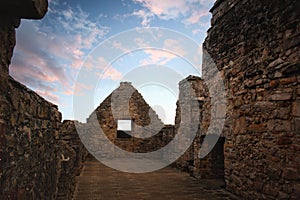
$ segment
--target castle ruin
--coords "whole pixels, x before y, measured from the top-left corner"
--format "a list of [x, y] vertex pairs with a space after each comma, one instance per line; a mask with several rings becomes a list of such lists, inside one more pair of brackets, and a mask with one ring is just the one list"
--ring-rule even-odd
[[[199, 178], [224, 178], [226, 189], [244, 199], [299, 199], [300, 195], [300, 39], [300, 1], [294, 0], [217, 0], [211, 10], [212, 15], [211, 26], [204, 44], [204, 51], [208, 53], [216, 64], [224, 82], [227, 98], [225, 125], [216, 146], [205, 159], [199, 159], [199, 149], [205, 146], [203, 139], [209, 125], [210, 111], [210, 100], [206, 85], [197, 77], [189, 77], [185, 80], [191, 82], [199, 98], [195, 99], [197, 108], [200, 112], [200, 127], [195, 140], [186, 153], [176, 161], [173, 165]], [[0, 3], [0, 125], [0, 191], [1, 199], [71, 199], [75, 186], [75, 178], [80, 172], [87, 153], [76, 132], [75, 125], [80, 122], [62, 121], [58, 108], [9, 76], [9, 67], [15, 44], [15, 29], [19, 26], [21, 18], [32, 19], [40, 19], [47, 13], [47, 0], [5, 0]], [[151, 141], [133, 141], [135, 138], [127, 138], [127, 145], [119, 140], [116, 134], [111, 139], [119, 146], [130, 151], [145, 151], [154, 149]], [[138, 125], [145, 125], [149, 119], [140, 113], [140, 109], [152, 110], [141, 100], [137, 107], [132, 101], [132, 110], [119, 116], [120, 120], [134, 119]], [[116, 120], [104, 121], [111, 117], [111, 113], [105, 113], [105, 102], [95, 111], [104, 130], [118, 134]], [[177, 132], [183, 108], [178, 106], [175, 127], [164, 127], [154, 112], [148, 117], [157, 119], [157, 125], [162, 125], [164, 131], [160, 134], [173, 136]], [[152, 141], [162, 141], [162, 147], [170, 138], [159, 137]], [[181, 94], [185, 92], [185, 81], [179, 84]], [[205, 66], [203, 74], [207, 74]], [[127, 136], [120, 132], [120, 136]], [[140, 98], [139, 93], [134, 93]]]

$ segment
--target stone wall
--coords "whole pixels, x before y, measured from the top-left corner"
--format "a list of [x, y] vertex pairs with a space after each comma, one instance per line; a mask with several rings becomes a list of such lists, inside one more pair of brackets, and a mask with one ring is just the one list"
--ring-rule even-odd
[[[193, 90], [196, 96], [196, 97], [195, 101], [198, 102], [194, 105], [197, 105], [192, 109], [199, 110], [199, 113], [196, 112], [194, 117], [192, 118], [199, 118], [199, 125], [196, 138], [195, 138], [193, 143], [189, 148], [173, 165], [178, 168], [184, 171], [191, 172], [191, 167], [194, 166], [194, 156], [195, 152], [194, 145], [196, 145], [196, 140], [200, 139], [201, 133], [200, 129], [205, 127], [200, 124], [202, 120], [203, 103], [206, 102], [205, 106], [209, 106], [208, 101], [204, 98], [208, 97], [206, 89], [201, 78], [194, 76], [190, 76], [180, 82], [179, 85], [179, 98], [176, 104], [177, 106], [176, 110], [175, 123], [175, 132], [178, 133], [179, 129], [182, 124], [181, 125], [182, 110], [180, 106], [180, 102], [182, 102], [182, 104], [186, 104], [190, 103], [188, 102], [190, 97], [191, 96], [187, 95], [189, 90]], [[181, 144], [180, 142], [179, 145]]]
[[0, 112], [6, 116], [1, 119], [5, 121], [5, 130], [1, 130], [1, 165], [2, 163], [1, 180], [2, 196], [6, 199], [11, 199], [18, 198], [23, 199], [43, 198], [45, 197], [54, 198], [56, 193], [56, 187], [60, 171], [60, 159], [56, 156], [62, 153], [62, 148], [58, 140], [61, 116], [56, 106], [46, 101], [33, 92], [28, 89], [24, 86], [10, 78], [8, 78], [7, 96], [3, 97], [5, 99], [5, 103]]
[[300, 56], [300, 2], [296, 0], [275, 0], [271, 1], [251, 0], [236, 1], [232, 0], [218, 0], [211, 11], [213, 13], [212, 24], [204, 44], [204, 48], [212, 58], [223, 76], [228, 99], [228, 114], [224, 131], [226, 139], [224, 148], [226, 188], [232, 192], [247, 199], [299, 199], [300, 195], [300, 111]]
[[[58, 110], [57, 106], [47, 101], [25, 86], [19, 83], [9, 76], [9, 67], [15, 43], [15, 30], [19, 25], [21, 17], [28, 18], [39, 18], [43, 17], [47, 9], [47, 0], [29, 0], [23, 1], [13, 0], [11, 1], [1, 1], [0, 6], [1, 13], [0, 20], [0, 127], [0, 193], [1, 199], [55, 199], [58, 195], [64, 199], [71, 199], [72, 187], [74, 176], [79, 173], [80, 168], [80, 164], [82, 160], [83, 149], [77, 150], [82, 146], [79, 140], [73, 140], [66, 138], [66, 134], [70, 133], [72, 139], [75, 134], [73, 129], [66, 131], [65, 124], [61, 124], [61, 114]], [[6, 12], [1, 12], [3, 8]]]
[[74, 126], [74, 122], [68, 121], [61, 123], [61, 114], [58, 110], [56, 105], [48, 102], [32, 91], [9, 77], [8, 80], [8, 93], [5, 99], [5, 106], [1, 113], [6, 115], [5, 126], [5, 130], [1, 130], [1, 190], [2, 199], [71, 199], [74, 190], [75, 182], [75, 176], [79, 175], [84, 160], [87, 153], [80, 141]]
[[61, 156], [62, 161], [61, 168], [60, 176], [58, 182], [58, 190], [56, 199], [66, 200], [64, 199], [72, 199], [72, 195], [74, 194], [76, 183], [75, 177], [80, 175], [81, 169], [82, 171], [83, 164], [85, 160], [88, 155], [88, 151], [86, 150], [79, 137], [76, 128], [75, 124], [81, 124], [76, 121], [65, 120], [62, 124], [60, 132], [59, 138], [63, 144], [64, 152]]
[[[140, 93], [128, 82], [122, 82], [119, 87], [110, 94], [91, 115], [87, 121], [86, 127], [87, 126], [94, 130], [92, 134], [97, 135], [101, 132], [100, 127], [109, 140], [122, 149], [131, 152], [137, 152], [137, 153], [153, 151], [159, 149], [162, 145], [162, 139], [165, 135], [166, 132], [172, 132], [172, 128], [165, 127], [155, 112], [145, 101]], [[117, 120], [132, 120], [132, 130], [127, 134], [132, 136], [131, 137], [125, 138], [119, 138], [118, 133]], [[113, 155], [115, 146], [107, 152], [102, 151], [103, 156]], [[101, 145], [97, 143], [95, 146], [106, 145], [103, 139]], [[145, 135], [150, 133], [149, 137]], [[155, 135], [152, 138], [151, 135]]]
[[[198, 129], [196, 136], [193, 142], [189, 148], [173, 165], [175, 167], [187, 172], [196, 177], [201, 178], [224, 178], [224, 154], [223, 152], [224, 136], [220, 137], [218, 141], [212, 151], [205, 157], [200, 159], [199, 155], [201, 147], [203, 151], [210, 151], [205, 146], [204, 137], [219, 137], [219, 136], [215, 134], [211, 134], [207, 135], [207, 130], [210, 125], [211, 115], [211, 101], [208, 89], [203, 79], [199, 77], [194, 76], [190, 76], [183, 80], [179, 84], [179, 91], [180, 89], [179, 99], [177, 103], [176, 115], [175, 120], [175, 133], [177, 133], [181, 125], [182, 127], [181, 120], [182, 115], [180, 105], [180, 100], [183, 104], [187, 104], [188, 95], [186, 95], [188, 90], [193, 90], [195, 95], [195, 101], [197, 102], [193, 108], [195, 110], [199, 110], [199, 112], [191, 112], [196, 115], [191, 117], [195, 118], [199, 118]], [[195, 127], [195, 124], [190, 125]]]

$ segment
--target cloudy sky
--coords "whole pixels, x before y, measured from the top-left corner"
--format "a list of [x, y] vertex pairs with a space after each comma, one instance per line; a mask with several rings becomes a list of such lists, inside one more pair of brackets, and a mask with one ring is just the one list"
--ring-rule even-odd
[[[88, 90], [93, 89], [94, 97], [93, 107], [97, 106], [112, 91], [117, 87], [122, 80], [131, 81], [136, 88], [140, 91], [148, 103], [155, 108], [162, 119], [167, 123], [174, 123], [176, 103], [178, 93], [167, 87], [157, 84], [143, 84], [130, 79], [140, 73], [137, 67], [153, 65], [153, 70], [159, 71], [167, 77], [171, 76], [168, 71], [160, 70], [157, 66], [166, 66], [170, 70], [176, 71], [180, 76], [174, 75], [178, 81], [190, 74], [200, 75], [194, 68], [190, 66], [181, 58], [163, 49], [144, 48], [155, 44], [149, 42], [148, 37], [137, 37], [124, 39], [133, 44], [144, 47], [135, 52], [132, 48], [124, 47], [122, 41], [112, 40], [110, 47], [106, 50], [114, 52], [121, 51], [120, 56], [108, 67], [104, 67], [105, 63], [112, 63], [112, 60], [107, 60], [105, 56], [97, 56], [97, 48], [103, 48], [103, 43], [111, 38], [115, 38], [131, 30], [136, 31], [153, 27], [160, 27], [180, 34], [201, 45], [206, 35], [206, 31], [210, 26], [211, 15], [208, 11], [212, 7], [214, 0], [114, 0], [110, 1], [74, 0], [49, 0], [49, 8], [45, 18], [39, 21], [23, 20], [17, 31], [17, 43], [9, 73], [16, 79], [48, 100], [58, 105], [64, 119], [74, 119], [73, 106], [74, 90], [77, 82], [77, 90]], [[86, 84], [78, 83], [77, 78], [83, 66], [87, 68], [98, 68], [99, 79], [96, 87]], [[180, 52], [184, 55], [187, 51], [178, 40], [173, 38], [159, 37], [164, 48]], [[140, 78], [149, 80], [153, 77], [158, 77], [157, 73], [145, 72], [149, 75], [140, 76]], [[88, 116], [82, 116], [81, 121]], [[94, 57], [91, 62], [90, 57]]]

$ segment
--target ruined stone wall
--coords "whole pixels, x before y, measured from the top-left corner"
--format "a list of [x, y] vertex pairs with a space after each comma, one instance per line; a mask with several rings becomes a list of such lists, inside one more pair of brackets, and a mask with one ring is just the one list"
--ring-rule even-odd
[[[47, 101], [25, 86], [19, 83], [9, 76], [9, 67], [15, 43], [15, 29], [19, 25], [21, 17], [30, 18], [41, 18], [45, 13], [47, 9], [47, 0], [24, 1], [0, 1], [1, 8], [6, 10], [0, 14], [0, 122], [0, 193], [1, 199], [55, 199], [58, 193], [65, 199], [70, 199], [72, 190], [68, 189], [61, 190], [63, 186], [69, 185], [75, 174], [69, 173], [74, 169], [78, 169], [78, 155], [83, 154], [77, 151], [77, 146], [81, 144], [70, 143], [60, 136], [61, 128], [65, 134], [66, 132], [61, 122], [61, 114], [58, 110], [57, 106]], [[69, 178], [62, 181], [65, 174], [68, 174]], [[68, 131], [73, 134], [73, 130]]]
[[67, 199], [72, 199], [72, 196], [74, 193], [76, 185], [76, 176], [79, 176], [83, 166], [84, 160], [85, 162], [87, 155], [88, 157], [88, 152], [85, 148], [80, 139], [77, 133], [76, 126], [80, 126], [80, 123], [76, 121], [66, 120], [62, 124], [60, 129], [59, 138], [62, 143], [63, 143], [64, 153], [61, 157], [62, 161], [60, 174], [58, 182], [58, 190], [56, 198], [57, 200], [60, 199], [62, 200]]
[[24, 86], [10, 78], [8, 78], [7, 96], [5, 96], [5, 106], [0, 112], [6, 116], [1, 119], [5, 121], [5, 130], [1, 130], [1, 163], [2, 167], [1, 176], [1, 190], [3, 198], [12, 199], [17, 198], [24, 199], [43, 198], [45, 197], [54, 198], [56, 193], [56, 187], [60, 171], [60, 158], [58, 157], [62, 152], [62, 148], [57, 139], [59, 132], [61, 116], [56, 107], [52, 104], [46, 101]]
[[56, 105], [48, 102], [32, 91], [9, 77], [8, 80], [8, 93], [6, 97], [6, 110], [1, 110], [2, 114], [6, 113], [7, 120], [5, 120], [5, 124], [6, 130], [1, 133], [1, 194], [4, 199], [71, 199], [73, 193], [75, 188], [75, 176], [79, 175], [84, 160], [87, 153], [80, 141], [72, 121], [65, 121], [62, 125], [61, 120], [61, 114], [58, 110]]
[[[202, 119], [208, 120], [210, 116], [208, 112], [210, 107], [209, 102], [207, 89], [205, 87], [201, 78], [194, 76], [190, 76], [182, 80], [179, 84], [179, 98], [177, 102], [176, 114], [175, 119], [175, 132], [178, 133], [180, 126], [185, 126], [181, 122], [181, 117], [184, 117], [182, 109], [181, 110], [180, 104], [189, 104], [189, 99], [192, 96], [187, 95], [189, 90], [192, 90], [195, 96], [195, 101], [196, 103], [193, 109], [197, 111], [192, 118], [198, 118], [198, 125], [190, 124], [190, 126], [198, 126], [198, 131], [193, 143], [189, 148], [173, 165], [182, 170], [187, 172], [191, 172], [191, 169], [194, 165], [194, 157], [196, 149], [194, 148], [201, 136], [201, 133], [204, 133], [208, 126], [209, 122], [203, 123]], [[203, 110], [203, 106], [207, 107], [207, 109]], [[178, 145], [182, 145], [181, 141]], [[203, 117], [204, 114], [207, 117]], [[204, 103], [205, 101], [205, 105], [203, 105]]]
[[259, 198], [274, 199], [299, 199], [300, 195], [300, 111], [300, 36], [300, 2], [296, 0], [274, 0], [270, 1], [252, 0], [233, 1], [227, 0], [218, 0], [211, 11], [213, 15], [212, 24], [204, 44], [204, 48], [213, 59], [221, 73], [225, 84], [228, 100], [228, 108], [225, 132], [226, 137], [225, 146], [225, 174], [226, 188], [232, 192], [247, 199]]
[[[109, 140], [122, 149], [131, 152], [150, 152], [159, 149], [162, 145], [162, 139], [167, 131], [168, 132], [173, 129], [165, 127], [155, 112], [145, 101], [140, 93], [128, 82], [122, 82], [119, 87], [110, 94], [91, 115], [88, 120], [86, 125], [88, 130], [93, 129], [91, 135], [100, 135], [100, 127]], [[124, 120], [122, 119], [132, 120], [132, 130], [129, 134], [133, 136], [129, 138], [117, 138], [117, 120]], [[102, 151], [103, 156], [114, 155], [114, 147], [107, 152]], [[90, 142], [96, 146], [106, 145], [103, 139], [98, 138], [101, 144], [96, 142], [98, 141]], [[155, 136], [144, 138], [143, 136], [150, 133]], [[165, 143], [167, 143], [171, 140], [166, 140]]]
[[[191, 117], [195, 118], [199, 118], [197, 134], [188, 150], [173, 164], [173, 166], [187, 172], [196, 177], [201, 178], [224, 178], [224, 165], [223, 150], [224, 136], [221, 136], [212, 151], [205, 157], [200, 159], [199, 155], [201, 147], [203, 151], [209, 151], [205, 145], [204, 141], [204, 137], [220, 137], [216, 133], [211, 135], [207, 135], [207, 130], [210, 125], [211, 117], [211, 100], [209, 94], [208, 88], [205, 84], [204, 80], [199, 77], [194, 76], [190, 76], [185, 79], [179, 83], [179, 88], [180, 92], [179, 96], [179, 100], [177, 103], [176, 115], [175, 120], [175, 133], [178, 133], [180, 126], [185, 126], [181, 122], [182, 112], [180, 106], [180, 101], [184, 104], [188, 103], [187, 91], [191, 90], [194, 91], [196, 104], [192, 109], [200, 112], [190, 112], [196, 115]], [[191, 124], [191, 126], [195, 126], [195, 124]], [[180, 141], [179, 145], [183, 144]]]

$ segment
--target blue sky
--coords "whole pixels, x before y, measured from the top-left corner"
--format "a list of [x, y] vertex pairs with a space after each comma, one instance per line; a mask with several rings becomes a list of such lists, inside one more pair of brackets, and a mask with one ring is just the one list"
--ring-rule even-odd
[[[214, 0], [126, 0], [96, 1], [88, 0], [84, 1], [76, 0], [50, 0], [48, 14], [40, 21], [23, 20], [17, 31], [17, 43], [10, 69], [10, 73], [14, 78], [27, 86], [48, 100], [58, 105], [64, 119], [73, 119], [73, 104], [74, 88], [78, 74], [81, 68], [99, 45], [108, 39], [129, 30], [135, 30], [139, 28], [158, 27], [173, 30], [190, 38], [201, 45], [206, 35], [206, 31], [210, 26], [210, 16], [209, 10], [213, 4]], [[130, 72], [141, 66], [155, 65], [166, 66], [180, 74], [179, 79], [190, 74], [199, 75], [184, 60], [169, 53], [153, 49], [145, 49], [124, 55], [113, 63], [110, 68], [102, 71], [100, 75], [101, 79], [98, 83], [94, 92], [94, 108], [114, 89], [118, 86], [120, 81], [125, 80], [130, 81]], [[146, 100], [157, 112], [164, 121], [169, 124], [174, 123], [176, 103], [178, 93], [156, 84], [135, 85], [133, 80], [133, 84], [140, 91]], [[164, 44], [181, 50], [175, 40], [165, 39]], [[119, 43], [113, 43], [113, 47], [117, 50], [124, 50]], [[141, 39], [134, 38], [131, 43], [147, 43]], [[81, 90], [90, 90], [90, 85], [82, 85]], [[105, 60], [98, 58], [99, 63], [105, 63]]]

